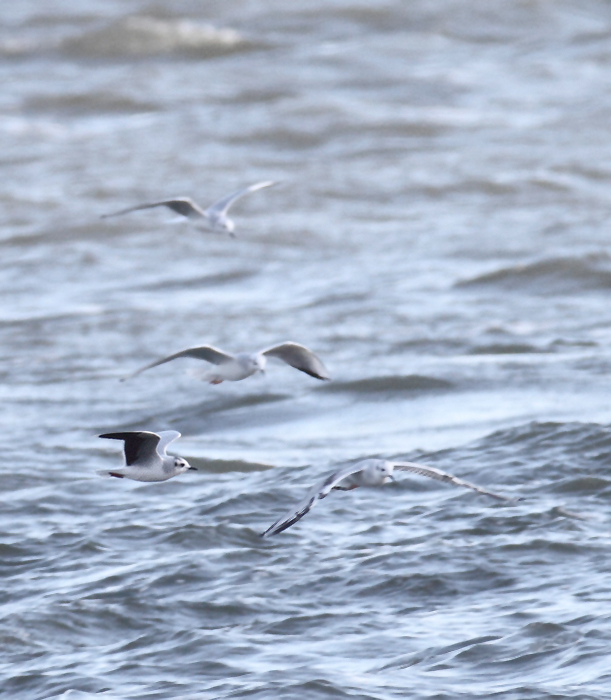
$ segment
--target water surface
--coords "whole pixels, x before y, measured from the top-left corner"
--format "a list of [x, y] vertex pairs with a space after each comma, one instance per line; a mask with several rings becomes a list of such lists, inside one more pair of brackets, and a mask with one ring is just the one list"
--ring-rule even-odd
[[[392, 1], [194, 2], [23, 0], [0, 9], [0, 158], [4, 175], [0, 184], [2, 470], [0, 627], [2, 688], [10, 698], [285, 699], [501, 698], [505, 700], [609, 697], [610, 477], [611, 258], [608, 251], [611, 175], [611, 8], [607, 2]], [[268, 541], [258, 536], [313, 483], [345, 461], [374, 456], [421, 461], [524, 500], [511, 506], [406, 475], [385, 489], [333, 494], [294, 528]], [[212, 387], [195, 379], [196, 361], [172, 362], [122, 384], [117, 379], [156, 358], [204, 342], [232, 351], [262, 348], [291, 338], [322, 355], [335, 381], [326, 385], [278, 363], [249, 381]], [[96, 439], [102, 431], [179, 429], [184, 435], [173, 447], [201, 470], [161, 485], [100, 479], [94, 472], [121, 463], [117, 444]], [[241, 185], [272, 178], [281, 184], [245, 197], [233, 210], [237, 239], [202, 234], [156, 209], [102, 222], [100, 214], [158, 198], [189, 195], [204, 206]]]

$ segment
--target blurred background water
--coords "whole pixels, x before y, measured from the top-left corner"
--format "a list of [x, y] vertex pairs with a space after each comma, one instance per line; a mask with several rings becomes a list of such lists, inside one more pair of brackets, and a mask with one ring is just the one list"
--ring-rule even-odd
[[[22, 0], [0, 7], [0, 237], [2, 450], [0, 684], [6, 698], [204, 698], [303, 699], [486, 698], [611, 698], [609, 665], [611, 404], [611, 258], [608, 251], [611, 173], [611, 5], [605, 1], [398, 0], [100, 1]], [[406, 475], [382, 490], [333, 494], [294, 528], [268, 541], [257, 536], [315, 482], [344, 461], [373, 456], [416, 459], [525, 500], [512, 507]], [[280, 364], [247, 381], [211, 387], [191, 376], [202, 364], [185, 359], [121, 384], [117, 378], [156, 358], [206, 342], [234, 351], [257, 349], [288, 339], [306, 344], [323, 357], [334, 381], [326, 385]], [[97, 439], [97, 433], [118, 429], [181, 430], [175, 450], [201, 470], [156, 486], [101, 479], [94, 471], [121, 464], [119, 446]], [[100, 214], [158, 198], [189, 195], [204, 206], [240, 186], [271, 178], [281, 184], [245, 197], [232, 210], [238, 238], [202, 234], [156, 209], [102, 222]]]

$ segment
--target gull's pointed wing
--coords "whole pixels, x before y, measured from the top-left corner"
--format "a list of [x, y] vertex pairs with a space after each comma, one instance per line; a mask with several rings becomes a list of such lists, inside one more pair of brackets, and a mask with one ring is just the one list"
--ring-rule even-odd
[[167, 431], [161, 431], [159, 434], [160, 439], [159, 443], [157, 447], [157, 451], [161, 457], [167, 456], [166, 449], [168, 445], [176, 440], [181, 437], [181, 433], [173, 430]]
[[286, 342], [261, 351], [262, 355], [278, 358], [291, 366], [311, 376], [321, 380], [329, 380], [330, 378], [326, 369], [319, 357], [305, 346], [292, 342]]
[[313, 508], [318, 501], [326, 497], [334, 487], [347, 477], [362, 470], [362, 463], [357, 463], [343, 468], [330, 475], [323, 481], [310, 489], [310, 490], [305, 498], [274, 523], [265, 531], [260, 535], [263, 537], [271, 536], [279, 533], [290, 527], [297, 522]]
[[489, 496], [496, 499], [511, 502], [517, 500], [494, 492], [489, 491], [478, 486], [435, 468], [416, 463], [406, 462], [390, 462], [396, 470], [411, 472], [437, 480], [473, 490], [483, 495]]
[[[124, 441], [124, 449], [126, 465], [129, 466], [137, 462], [141, 462], [145, 463], [158, 457], [157, 448], [161, 438], [158, 434], [146, 431], [141, 431], [137, 432], [124, 432], [103, 434], [99, 436], [100, 438], [121, 440]], [[172, 433], [176, 431], [166, 431]]]
[[206, 214], [213, 216], [219, 216], [226, 213], [234, 202], [238, 199], [247, 194], [276, 184], [274, 181], [262, 181], [240, 189], [230, 194], [225, 196], [214, 203], [206, 210]]
[[234, 359], [233, 356], [226, 353], [212, 346], [201, 346], [187, 349], [166, 357], [142, 367], [123, 379], [132, 378], [149, 369], [182, 357], [190, 357], [207, 361], [215, 365], [220, 365], [229, 362]]
[[102, 219], [118, 216], [132, 212], [147, 209], [163, 206], [167, 207], [178, 214], [188, 218], [200, 219], [206, 216], [203, 210], [194, 202], [189, 198], [178, 198], [176, 199], [166, 200], [134, 206], [111, 213], [102, 215]]

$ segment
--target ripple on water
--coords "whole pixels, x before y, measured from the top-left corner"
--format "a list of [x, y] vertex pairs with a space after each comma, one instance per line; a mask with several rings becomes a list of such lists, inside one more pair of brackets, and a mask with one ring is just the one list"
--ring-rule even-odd
[[530, 263], [501, 268], [492, 272], [477, 276], [457, 283], [457, 288], [490, 288], [506, 291], [545, 295], [569, 294], [579, 292], [605, 290], [611, 288], [611, 270], [609, 266], [609, 257], [605, 254], [597, 254], [584, 257], [564, 258], [550, 258]]

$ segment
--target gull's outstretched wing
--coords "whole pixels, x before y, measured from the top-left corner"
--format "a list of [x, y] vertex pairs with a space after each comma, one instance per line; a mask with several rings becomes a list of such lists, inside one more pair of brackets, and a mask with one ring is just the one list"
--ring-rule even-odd
[[176, 440], [181, 437], [181, 433], [173, 430], [167, 431], [161, 431], [159, 434], [160, 439], [159, 443], [157, 447], [157, 451], [159, 455], [163, 457], [167, 456], [166, 449], [168, 445]]
[[215, 365], [220, 365], [232, 361], [234, 357], [212, 346], [201, 346], [187, 349], [171, 355], [149, 364], [137, 370], [133, 373], [129, 375], [122, 380], [134, 377], [143, 372], [149, 369], [182, 357], [189, 357], [204, 360]]
[[[137, 462], [145, 463], [158, 457], [157, 448], [161, 438], [158, 434], [146, 431], [141, 431], [137, 432], [124, 432], [103, 434], [99, 436], [100, 438], [111, 439], [115, 439], [124, 441], [124, 449], [126, 465], [129, 466]], [[176, 431], [166, 431], [173, 433]], [[181, 435], [177, 432], [177, 436]]]
[[473, 490], [483, 495], [489, 496], [496, 499], [510, 502], [520, 500], [489, 491], [471, 483], [458, 478], [441, 470], [428, 466], [416, 463], [406, 462], [390, 462], [396, 470], [411, 472], [423, 476]]
[[276, 184], [274, 181], [262, 181], [240, 189], [230, 194], [225, 196], [214, 203], [206, 210], [206, 214], [213, 216], [219, 216], [226, 213], [234, 202], [238, 199], [247, 194]]
[[279, 533], [290, 527], [297, 522], [313, 508], [318, 501], [326, 497], [334, 487], [347, 477], [362, 470], [362, 463], [356, 464], [347, 466], [337, 471], [329, 476], [323, 481], [310, 489], [305, 498], [274, 523], [265, 531], [260, 535], [263, 537], [271, 536]]
[[176, 198], [178, 199], [165, 200], [157, 202], [144, 204], [131, 207], [115, 212], [103, 215], [102, 216], [103, 219], [118, 216], [132, 212], [147, 209], [163, 206], [167, 207], [176, 213], [185, 217], [194, 219], [205, 218], [205, 213], [198, 205], [189, 198]]
[[319, 357], [305, 346], [292, 342], [285, 342], [262, 351], [260, 354], [277, 358], [283, 361], [293, 367], [311, 376], [321, 380], [329, 380], [330, 378], [326, 369]]

